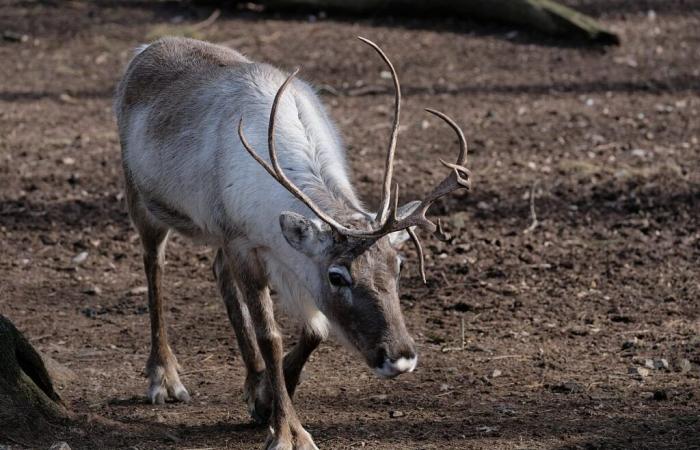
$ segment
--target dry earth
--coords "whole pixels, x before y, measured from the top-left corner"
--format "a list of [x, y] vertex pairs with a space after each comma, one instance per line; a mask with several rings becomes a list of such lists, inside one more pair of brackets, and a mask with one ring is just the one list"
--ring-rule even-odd
[[[402, 305], [421, 352], [418, 371], [391, 381], [376, 379], [352, 354], [332, 342], [322, 345], [307, 367], [295, 402], [301, 418], [321, 448], [419, 449], [514, 448], [700, 448], [699, 202], [700, 198], [700, 4], [696, 1], [569, 1], [621, 31], [624, 45], [614, 48], [588, 48], [501, 27], [452, 20], [354, 19], [330, 16], [280, 16], [232, 7], [213, 24], [193, 33], [285, 68], [302, 67], [302, 76], [318, 85], [345, 138], [356, 185], [369, 203], [375, 202], [390, 119], [391, 92], [380, 62], [352, 37], [362, 34], [380, 43], [395, 62], [406, 93], [397, 172], [406, 199], [419, 197], [442, 175], [436, 160], [454, 153], [453, 134], [421, 111], [428, 106], [444, 110], [462, 123], [470, 141], [474, 193], [452, 197], [434, 208], [456, 237], [449, 247], [428, 239], [428, 286], [420, 284], [413, 254], [403, 280]], [[158, 35], [188, 31], [212, 12], [186, 4], [137, 1], [2, 1], [0, 29], [28, 35], [24, 42], [0, 42], [0, 312], [12, 319], [37, 347], [73, 370], [77, 379], [62, 387], [62, 395], [85, 420], [70, 429], [0, 430], [0, 444], [44, 448], [61, 439], [75, 448], [259, 448], [267, 430], [252, 425], [241, 399], [243, 367], [211, 275], [212, 252], [175, 235], [168, 248], [166, 278], [171, 342], [183, 367], [183, 379], [193, 395], [191, 404], [146, 405], [144, 368], [149, 342], [139, 243], [126, 215], [121, 186], [118, 137], [110, 107], [113, 88], [133, 47]], [[645, 377], [627, 373], [656, 358], [668, 359], [671, 369], [650, 369]], [[298, 326], [285, 320], [288, 343], [293, 343]], [[530, 197], [532, 191], [538, 224], [531, 232]], [[84, 263], [72, 260], [87, 251]]]

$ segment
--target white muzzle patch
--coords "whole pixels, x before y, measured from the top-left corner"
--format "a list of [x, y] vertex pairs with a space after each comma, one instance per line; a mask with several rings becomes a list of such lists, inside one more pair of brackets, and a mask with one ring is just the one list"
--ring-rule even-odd
[[394, 361], [385, 358], [383, 365], [379, 367], [375, 367], [374, 371], [379, 376], [385, 378], [391, 378], [401, 374], [414, 371], [417, 364], [417, 357], [407, 358], [402, 357]]

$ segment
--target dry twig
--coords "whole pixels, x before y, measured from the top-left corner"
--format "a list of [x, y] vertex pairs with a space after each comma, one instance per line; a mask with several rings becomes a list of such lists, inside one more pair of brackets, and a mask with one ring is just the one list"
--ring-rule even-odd
[[535, 229], [539, 224], [536, 213], [535, 206], [535, 189], [537, 184], [536, 180], [532, 185], [530, 191], [529, 200], [530, 198], [530, 208], [531, 222], [530, 226], [523, 231], [524, 234], [527, 234], [535, 230]]

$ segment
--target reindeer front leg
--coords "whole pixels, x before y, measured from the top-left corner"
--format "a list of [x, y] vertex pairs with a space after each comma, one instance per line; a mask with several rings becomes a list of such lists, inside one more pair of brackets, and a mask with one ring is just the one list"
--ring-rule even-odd
[[272, 401], [265, 375], [265, 364], [257, 344], [254, 326], [247, 306], [234, 280], [236, 270], [226, 256], [223, 250], [219, 248], [212, 269], [225, 305], [230, 322], [234, 330], [242, 358], [246, 367], [246, 379], [244, 385], [244, 399], [247, 404], [249, 413], [254, 420], [261, 424], [267, 423], [270, 415]]
[[248, 308], [256, 334], [258, 346], [266, 367], [266, 372], [270, 385], [272, 395], [271, 434], [265, 447], [268, 450], [312, 450], [317, 448], [308, 432], [303, 428], [296, 414], [285, 384], [282, 338], [277, 326], [274, 316], [273, 306], [264, 269], [254, 249], [242, 257], [233, 259], [241, 265], [236, 272], [237, 282]]
[[[251, 417], [260, 424], [268, 423], [272, 408], [272, 390], [268, 379], [265, 374], [265, 364], [257, 345], [254, 327], [247, 307], [233, 278], [238, 266], [232, 264], [226, 257], [222, 249], [218, 249], [212, 269], [225, 304], [230, 321], [236, 335], [242, 358], [246, 366], [247, 374], [244, 389], [244, 396]], [[286, 387], [289, 397], [293, 399], [294, 393], [298, 384], [301, 372], [309, 357], [321, 342], [322, 338], [312, 331], [305, 327], [302, 331], [299, 341], [289, 353], [285, 355], [283, 364]]]
[[286, 388], [289, 396], [293, 398], [302, 370], [308, 359], [313, 352], [322, 342], [322, 338], [312, 331], [309, 330], [305, 327], [302, 331], [299, 341], [289, 353], [284, 358], [284, 372]]

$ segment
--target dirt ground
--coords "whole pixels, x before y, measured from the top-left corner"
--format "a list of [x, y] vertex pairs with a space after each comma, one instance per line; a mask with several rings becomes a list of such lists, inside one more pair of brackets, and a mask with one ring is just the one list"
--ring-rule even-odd
[[[437, 158], [453, 158], [456, 143], [447, 128], [421, 111], [425, 107], [439, 108], [461, 122], [470, 142], [474, 193], [456, 195], [433, 208], [456, 238], [450, 246], [426, 238], [428, 285], [420, 283], [412, 250], [402, 284], [401, 304], [421, 354], [417, 371], [393, 380], [379, 380], [349, 352], [331, 341], [322, 345], [306, 368], [295, 402], [303, 423], [322, 449], [613, 448], [700, 448], [700, 228], [700, 5], [696, 0], [637, 1], [569, 0], [623, 34], [622, 47], [589, 48], [502, 27], [453, 20], [353, 19], [324, 15], [280, 16], [234, 7], [208, 27], [191, 29], [213, 11], [185, 4], [135, 1], [1, 2], [0, 29], [27, 35], [27, 40], [0, 44], [0, 308], [38, 348], [74, 371], [76, 377], [59, 391], [83, 419], [75, 427], [26, 430], [0, 429], [0, 445], [43, 448], [62, 439], [75, 448], [260, 448], [267, 431], [252, 424], [242, 400], [243, 366], [211, 275], [212, 252], [175, 235], [169, 243], [165, 278], [171, 343], [182, 366], [183, 381], [193, 395], [192, 403], [153, 406], [145, 402], [146, 381], [142, 373], [149, 350], [148, 320], [139, 243], [127, 217], [122, 192], [118, 136], [111, 108], [112, 91], [133, 47], [161, 35], [185, 32], [239, 49], [251, 57], [289, 69], [302, 66], [302, 76], [316, 84], [344, 136], [357, 188], [368, 202], [376, 204], [385, 143], [388, 138], [392, 93], [381, 62], [353, 37], [360, 34], [379, 42], [394, 61], [406, 93], [396, 172], [406, 199], [418, 198], [442, 175]], [[669, 369], [637, 370], [661, 357], [669, 362]], [[294, 342], [298, 326], [283, 320], [288, 345]], [[531, 232], [531, 191], [538, 224]], [[82, 264], [72, 260], [87, 251]]]

